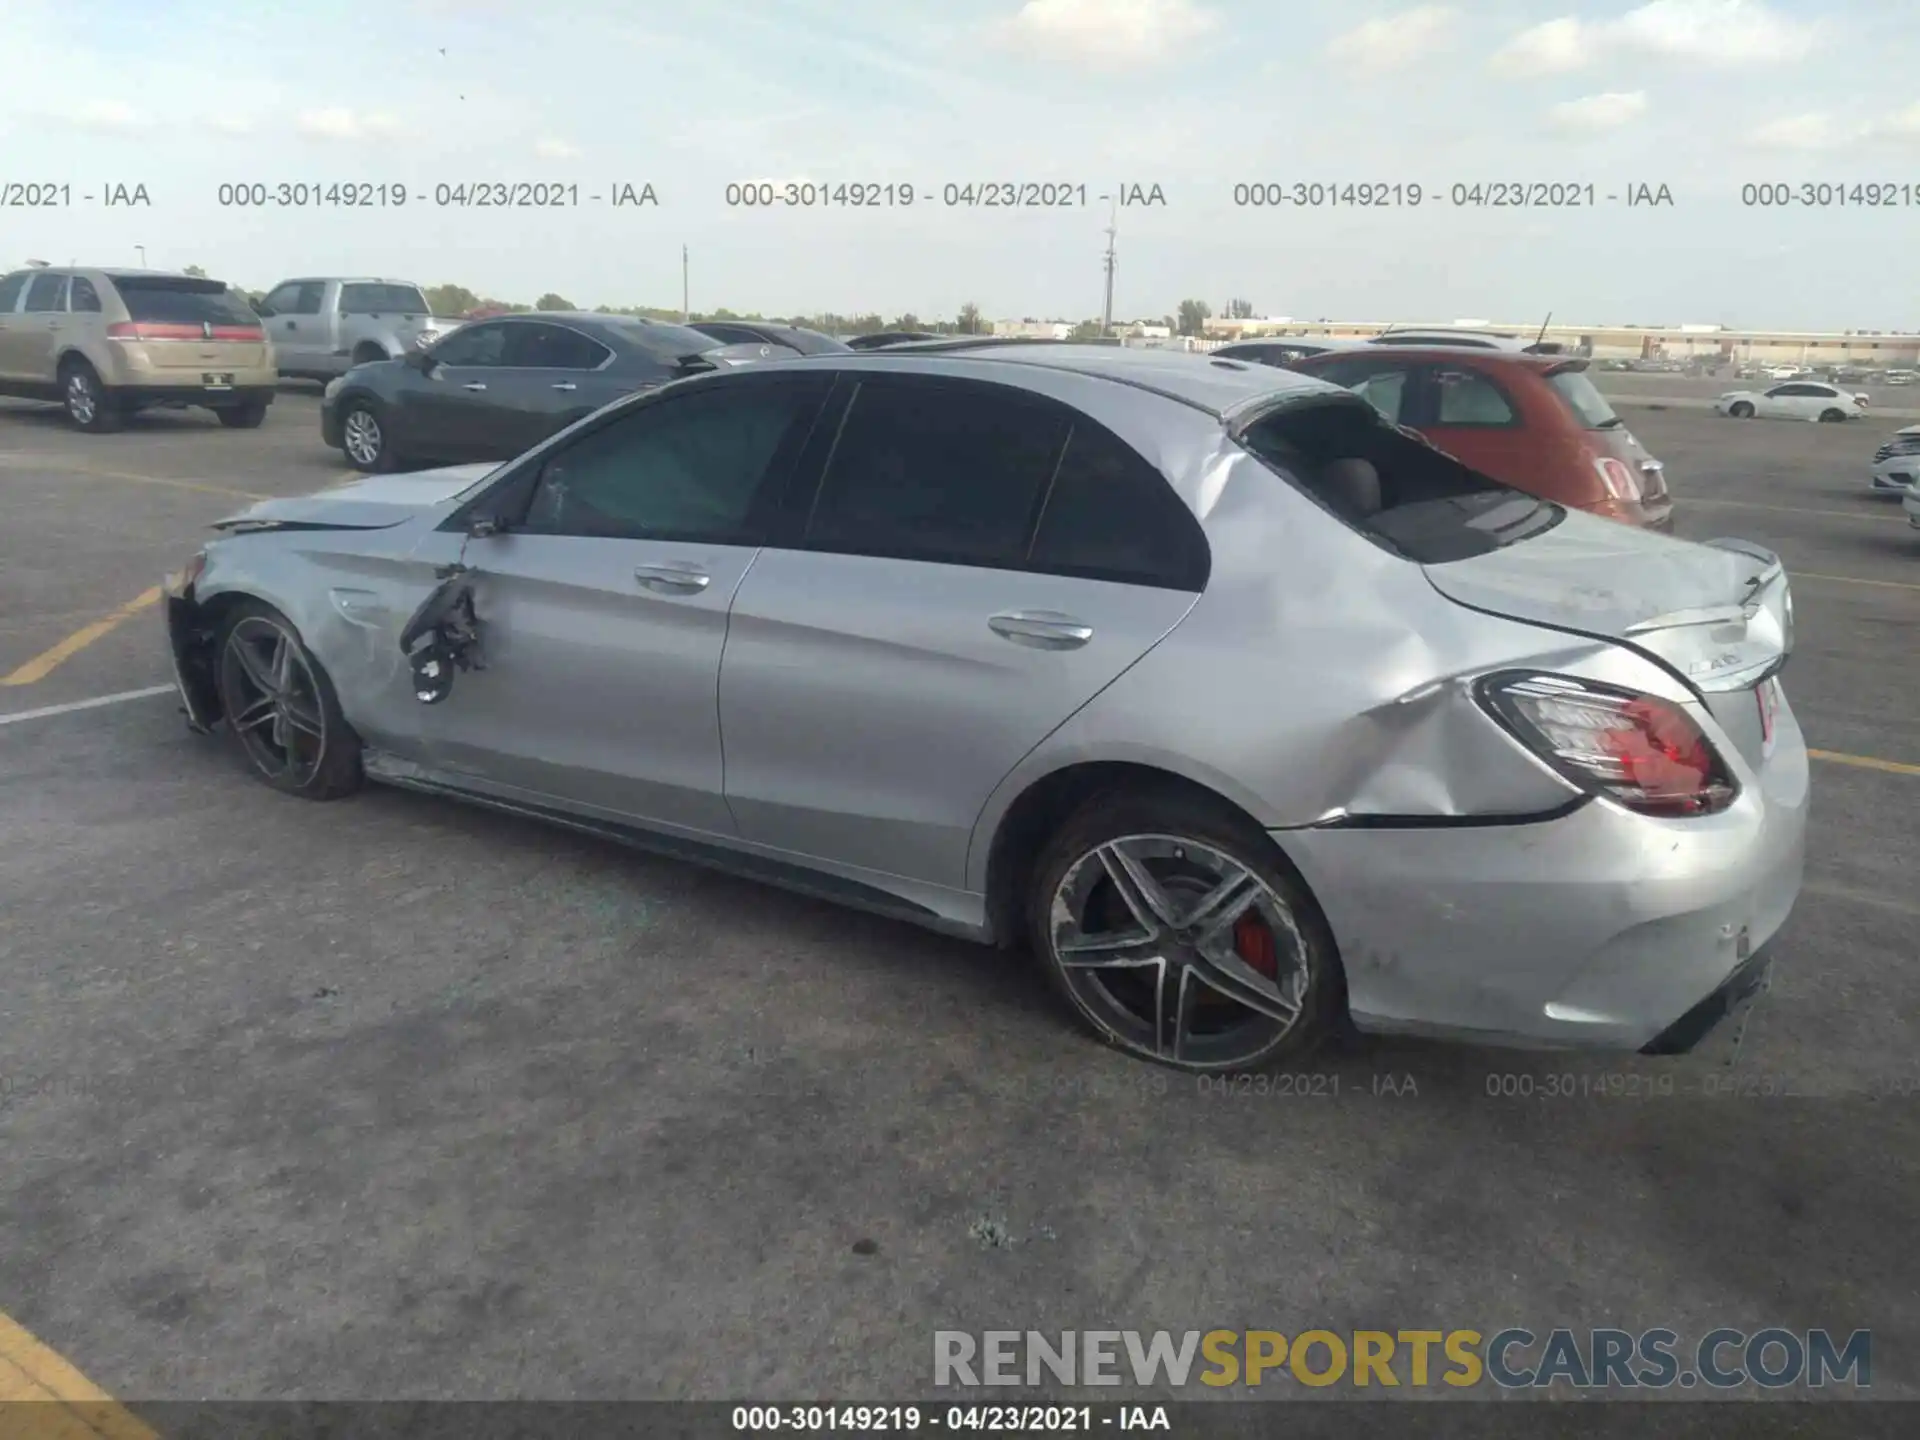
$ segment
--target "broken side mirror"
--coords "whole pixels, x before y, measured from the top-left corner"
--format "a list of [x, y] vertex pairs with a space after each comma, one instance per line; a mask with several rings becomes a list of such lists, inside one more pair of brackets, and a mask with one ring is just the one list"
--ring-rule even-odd
[[447, 575], [425, 599], [402, 630], [399, 645], [408, 660], [416, 699], [423, 704], [438, 704], [450, 695], [457, 671], [485, 669], [480, 646], [479, 621], [473, 605], [473, 587], [462, 570]]

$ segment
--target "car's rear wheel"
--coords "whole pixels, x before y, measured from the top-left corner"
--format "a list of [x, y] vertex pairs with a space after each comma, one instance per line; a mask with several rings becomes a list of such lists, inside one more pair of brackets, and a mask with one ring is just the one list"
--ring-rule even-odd
[[1742, 401], [1730, 405], [1728, 413], [1735, 418], [1752, 418], [1755, 412], [1752, 404]]
[[1029, 938], [1053, 986], [1095, 1034], [1134, 1055], [1194, 1073], [1254, 1071], [1307, 1053], [1336, 1030], [1344, 1013], [1344, 986], [1332, 935], [1303, 882], [1264, 833], [1222, 806], [1182, 793], [1119, 793], [1096, 798], [1072, 817], [1049, 843], [1035, 868], [1028, 904]]
[[258, 428], [263, 424], [268, 408], [266, 401], [255, 400], [236, 406], [221, 407], [215, 411], [221, 425], [227, 428]]
[[356, 399], [348, 404], [341, 417], [342, 448], [349, 461], [357, 468], [373, 474], [394, 470], [398, 463], [381, 416], [371, 403]]
[[229, 733], [258, 778], [279, 791], [315, 800], [331, 800], [353, 792], [362, 782], [361, 743], [345, 719], [329, 677], [286, 617], [263, 601], [245, 600], [235, 605], [220, 632], [215, 675]]
[[106, 390], [93, 366], [85, 360], [75, 356], [63, 364], [58, 377], [62, 404], [70, 421], [76, 428], [89, 433], [107, 433], [121, 429], [124, 417], [119, 401]]
[[1846, 412], [1837, 408], [1831, 408], [1822, 412], [1819, 417], [1821, 423], [1843, 423], [1848, 418]]

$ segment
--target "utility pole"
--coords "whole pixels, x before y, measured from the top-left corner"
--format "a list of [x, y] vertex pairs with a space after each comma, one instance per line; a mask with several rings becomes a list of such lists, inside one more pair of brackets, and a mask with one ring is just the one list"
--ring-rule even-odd
[[1114, 281], [1116, 265], [1117, 203], [1116, 199], [1106, 232], [1108, 243], [1104, 257], [1105, 291], [1101, 337], [1106, 338], [1110, 334], [1113, 310]]
[[683, 295], [682, 318], [683, 324], [690, 320], [688, 272], [688, 246], [683, 243], [682, 251], [683, 287]]

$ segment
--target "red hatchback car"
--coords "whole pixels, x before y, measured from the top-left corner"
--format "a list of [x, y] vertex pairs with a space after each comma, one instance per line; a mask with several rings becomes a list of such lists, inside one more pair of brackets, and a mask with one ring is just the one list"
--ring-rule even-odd
[[1673, 505], [1662, 465], [1641, 446], [1586, 374], [1588, 362], [1582, 358], [1448, 347], [1395, 347], [1378, 352], [1345, 350], [1301, 358], [1287, 368], [1345, 386], [1364, 396], [1388, 419], [1413, 430], [1476, 471], [1538, 497], [1629, 524], [1670, 531]]

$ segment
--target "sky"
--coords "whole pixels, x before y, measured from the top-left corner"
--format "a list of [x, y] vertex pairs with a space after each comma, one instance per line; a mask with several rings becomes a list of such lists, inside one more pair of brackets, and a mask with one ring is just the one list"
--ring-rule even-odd
[[[297, 275], [362, 273], [446, 283], [520, 303], [553, 291], [580, 305], [679, 305], [684, 247], [694, 309], [948, 317], [970, 302], [990, 318], [1098, 316], [1108, 224], [1116, 224], [1115, 317], [1162, 316], [1188, 297], [1304, 319], [1681, 324], [1800, 329], [1920, 328], [1920, 16], [1910, 0], [1648, 0], [1473, 0], [1454, 5], [1335, 0], [308, 0], [286, 7], [143, 0], [8, 0], [0, 50], [0, 268], [35, 258], [67, 263], [193, 266], [252, 289]], [[727, 203], [729, 184], [912, 186], [911, 206], [744, 207]], [[1236, 204], [1236, 186], [1318, 185], [1421, 186], [1424, 203], [1361, 207]], [[399, 189], [404, 206], [235, 205], [253, 187], [341, 185]], [[1871, 181], [1908, 201], [1895, 207], [1743, 204], [1744, 186], [1813, 184], [1843, 196]], [[964, 188], [1005, 182], [1085, 186], [1086, 205], [1004, 209], [964, 203]], [[456, 191], [514, 182], [577, 188], [578, 204], [475, 210]], [[1470, 195], [1515, 182], [1595, 190], [1591, 207], [1485, 206]], [[25, 185], [68, 187], [64, 205], [18, 205]], [[610, 206], [619, 185], [652, 186], [657, 205]], [[105, 206], [112, 186], [145, 186], [149, 205]], [[1098, 198], [1138, 188], [1165, 201], [1119, 209]], [[1627, 206], [1638, 185], [1671, 204]]]

